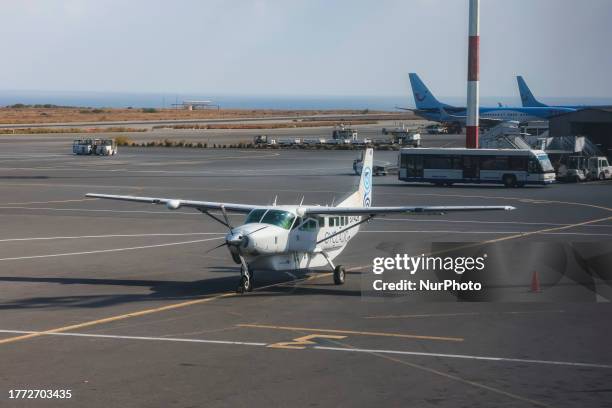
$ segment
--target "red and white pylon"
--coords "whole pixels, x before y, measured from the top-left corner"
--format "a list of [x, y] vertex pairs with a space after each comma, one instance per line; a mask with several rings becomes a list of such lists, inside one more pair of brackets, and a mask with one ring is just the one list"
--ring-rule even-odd
[[466, 130], [466, 148], [479, 148], [478, 136], [479, 130], [479, 12], [480, 0], [469, 0], [469, 38], [468, 61], [467, 109]]

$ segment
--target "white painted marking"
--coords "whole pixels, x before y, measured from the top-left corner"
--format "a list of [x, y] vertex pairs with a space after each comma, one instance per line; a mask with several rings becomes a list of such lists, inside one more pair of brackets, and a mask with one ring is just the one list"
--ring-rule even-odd
[[88, 201], [91, 199], [89, 198], [84, 198], [80, 199], [59, 200], [51, 201], [43, 201], [27, 202], [5, 203], [0, 203], [0, 206], [21, 205], [40, 204], [62, 203], [71, 202], [79, 202]]
[[[379, 218], [376, 218], [372, 221], [379, 221], [420, 222], [445, 223], [464, 223], [487, 224], [499, 224], [522, 225], [533, 225], [556, 226], [568, 226], [573, 224], [556, 223], [534, 222], [505, 221], [487, 221], [465, 220], [429, 219], [401, 218], [394, 218], [383, 217]], [[583, 227], [612, 227], [612, 224], [590, 224]]]
[[0, 242], [29, 241], [44, 240], [61, 240], [78, 239], [101, 238], [111, 238], [134, 237], [180, 236], [207, 235], [224, 235], [227, 233], [221, 232], [198, 232], [194, 233], [161, 233], [139, 234], [122, 234], [100, 235], [69, 236], [41, 237], [18, 238], [0, 239]]
[[163, 247], [172, 246], [183, 245], [214, 240], [222, 238], [223, 237], [217, 237], [211, 238], [197, 240], [177, 242], [144, 246], [98, 250], [78, 252], [54, 254], [40, 255], [17, 257], [4, 258], [0, 258], [0, 261], [7, 261], [20, 260], [44, 258], [82, 255], [100, 253], [117, 252], [144, 249]]
[[362, 230], [359, 232], [370, 233], [434, 233], [457, 234], [532, 234], [536, 233], [538, 235], [565, 235], [588, 236], [612, 236], [612, 233], [591, 233], [569, 232], [538, 232], [537, 230], [533, 231], [469, 231], [447, 230]]
[[133, 336], [113, 335], [78, 333], [61, 332], [55, 333], [30, 331], [10, 330], [0, 330], [0, 333], [25, 334], [37, 334], [58, 336], [77, 337], [102, 338], [115, 339], [137, 340], [154, 341], [186, 342], [191, 343], [221, 344], [234, 345], [261, 346], [266, 346], [268, 343], [234, 341], [198, 339], [183, 338], [161, 337]]
[[468, 316], [493, 315], [506, 314], [513, 315], [528, 314], [551, 313], [564, 313], [564, 310], [536, 310], [532, 311], [513, 311], [491, 312], [470, 312], [448, 313], [421, 314], [401, 315], [364, 316], [365, 319], [390, 319], [413, 318], [449, 317]]
[[392, 350], [349, 348], [318, 346], [312, 347], [319, 350], [339, 351], [363, 353], [371, 353], [400, 355], [423, 356], [427, 357], [450, 358], [488, 361], [509, 362], [554, 365], [565, 366], [597, 368], [612, 369], [612, 365], [592, 363], [573, 362], [561, 361], [526, 359], [509, 358], [501, 357], [495, 357], [455, 354], [433, 353]]
[[[312, 349], [319, 350], [347, 352], [374, 354], [383, 354], [406, 355], [430, 357], [463, 359], [485, 361], [537, 364], [577, 367], [594, 368], [612, 369], [612, 365], [604, 364], [547, 360], [527, 359], [454, 354], [434, 353], [379, 349], [369, 349], [321, 346], [313, 346]], [[0, 329], [0, 333], [21, 334], [39, 334], [45, 336], [55, 336], [97, 338], [154, 341], [160, 341], [213, 344], [242, 345], [265, 347], [269, 343], [220, 340], [194, 339], [190, 338], [156, 337], [116, 335], [95, 334], [83, 333], [59, 332], [32, 331], [14, 330], [4, 330]], [[271, 349], [266, 347], [266, 351]]]

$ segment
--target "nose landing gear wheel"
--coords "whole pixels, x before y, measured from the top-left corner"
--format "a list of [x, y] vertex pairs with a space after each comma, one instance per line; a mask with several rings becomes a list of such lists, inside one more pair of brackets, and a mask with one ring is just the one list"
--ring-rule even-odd
[[346, 272], [344, 266], [340, 265], [336, 266], [333, 273], [334, 281], [335, 285], [340, 285], [344, 284], [345, 280], [345, 274]]
[[237, 289], [237, 293], [251, 292], [253, 289], [253, 272], [249, 269], [247, 269], [246, 272], [244, 270], [240, 271], [242, 272], [240, 280], [240, 283]]

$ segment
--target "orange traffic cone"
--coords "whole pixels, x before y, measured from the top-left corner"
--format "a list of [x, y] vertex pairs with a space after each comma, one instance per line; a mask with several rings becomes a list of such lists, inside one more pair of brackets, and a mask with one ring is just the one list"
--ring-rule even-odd
[[532, 275], [531, 283], [531, 287], [530, 291], [533, 293], [539, 293], [543, 291], [541, 289], [539, 275], [537, 271], [534, 271]]

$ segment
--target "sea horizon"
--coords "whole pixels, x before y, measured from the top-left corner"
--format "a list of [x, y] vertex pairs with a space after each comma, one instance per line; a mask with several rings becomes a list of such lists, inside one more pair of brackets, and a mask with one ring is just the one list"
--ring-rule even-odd
[[[16, 104], [35, 105], [49, 104], [63, 106], [102, 108], [170, 108], [187, 100], [209, 100], [223, 108], [234, 109], [278, 109], [289, 110], [293, 109], [314, 110], [342, 109], [361, 110], [394, 110], [398, 107], [414, 108], [414, 101], [411, 95], [269, 95], [203, 94], [123, 92], [10, 90], [0, 90], [0, 106], [8, 106]], [[612, 105], [612, 97], [542, 97], [538, 100], [551, 105]], [[481, 96], [481, 106], [521, 106], [519, 96]], [[437, 98], [446, 103], [465, 107], [465, 97], [451, 96], [441, 96]]]

